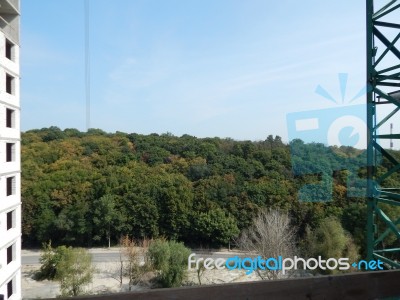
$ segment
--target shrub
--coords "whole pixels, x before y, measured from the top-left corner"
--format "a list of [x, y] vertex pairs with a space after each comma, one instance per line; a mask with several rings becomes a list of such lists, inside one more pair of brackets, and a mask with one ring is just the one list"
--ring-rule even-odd
[[187, 265], [187, 261], [191, 251], [182, 244], [174, 241], [168, 241], [159, 239], [154, 241], [150, 244], [148, 253], [150, 262], [155, 270], [159, 272], [157, 279], [162, 287], [176, 287], [181, 286], [186, 276]]
[[76, 296], [80, 295], [84, 293], [84, 286], [92, 282], [93, 272], [94, 271], [91, 265], [91, 256], [85, 249], [81, 248], [65, 248], [66, 250], [63, 254], [62, 259], [59, 261], [55, 278], [60, 281], [61, 296]]
[[43, 252], [40, 259], [42, 265], [36, 276], [37, 280], [42, 280], [46, 279], [51, 280], [56, 280], [60, 281], [61, 292], [62, 296], [76, 296], [83, 293], [83, 287], [92, 281], [93, 269], [91, 265], [91, 256], [85, 249], [60, 246], [55, 249], [51, 247], [51, 242], [43, 245]]
[[36, 280], [54, 280], [56, 276], [59, 263], [62, 259], [67, 248], [64, 246], [57, 247], [56, 249], [52, 248], [51, 241], [47, 243], [43, 243], [42, 248], [43, 246], [43, 252], [39, 260], [42, 265], [41, 266], [39, 271], [36, 275]]
[[[326, 259], [333, 258], [338, 259], [343, 257], [348, 258], [350, 263], [358, 260], [358, 250], [350, 234], [344, 230], [339, 220], [333, 217], [331, 217], [322, 221], [319, 227], [312, 230], [311, 228], [307, 227], [304, 241], [303, 242], [303, 251], [306, 256], [315, 258], [319, 256], [326, 260]], [[334, 274], [339, 272], [339, 270], [331, 270], [327, 269], [323, 270], [317, 269], [319, 273], [328, 274]]]

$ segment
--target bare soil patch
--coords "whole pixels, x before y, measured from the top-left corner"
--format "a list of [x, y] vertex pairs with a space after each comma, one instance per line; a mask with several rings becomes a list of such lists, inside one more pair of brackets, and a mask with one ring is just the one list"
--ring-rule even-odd
[[[87, 294], [99, 294], [124, 292], [128, 291], [128, 278], [124, 277], [121, 286], [118, 279], [120, 266], [119, 262], [102, 262], [100, 263], [93, 263], [95, 270], [92, 283], [86, 287]], [[33, 265], [22, 265], [22, 293], [23, 299], [54, 298], [60, 295], [59, 285], [57, 281], [36, 281], [33, 276], [40, 268], [39, 264]], [[259, 280], [256, 274], [246, 275], [244, 270], [234, 270], [230, 271], [226, 269], [220, 270], [206, 270], [201, 277], [201, 281], [203, 285], [229, 283], [233, 282], [254, 281]], [[131, 290], [136, 291], [150, 289], [152, 276], [148, 274], [141, 286], [133, 286]], [[198, 285], [199, 283], [196, 271], [192, 270], [188, 272], [188, 278], [184, 285]], [[25, 254], [30, 251], [24, 250]]]

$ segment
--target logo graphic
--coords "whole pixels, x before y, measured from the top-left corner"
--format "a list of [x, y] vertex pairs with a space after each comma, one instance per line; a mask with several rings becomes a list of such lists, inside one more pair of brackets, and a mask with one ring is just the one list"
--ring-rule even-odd
[[[359, 178], [358, 174], [361, 168], [366, 166], [366, 127], [366, 104], [353, 104], [357, 100], [366, 94], [366, 86], [357, 93], [347, 100], [346, 94], [348, 78], [348, 74], [338, 74], [341, 99], [336, 99], [325, 89], [319, 84], [315, 92], [334, 105], [326, 109], [297, 112], [287, 114], [287, 120], [288, 136], [290, 141], [292, 166], [294, 174], [298, 176], [314, 175], [312, 182], [304, 185], [300, 190], [298, 196], [299, 201], [318, 202], [332, 201], [333, 175], [335, 171], [347, 170], [347, 196], [352, 197], [362, 197], [366, 195], [367, 180]], [[356, 148], [350, 151], [350, 147]]]
[[350, 258], [332, 258], [324, 259], [320, 256], [317, 258], [308, 258], [306, 259], [296, 256], [289, 258], [284, 258], [281, 256], [276, 257], [262, 258], [261, 256], [253, 257], [244, 257], [234, 256], [226, 259], [220, 258], [215, 259], [210, 257], [206, 258], [196, 256], [196, 253], [191, 253], [188, 258], [188, 270], [198, 270], [202, 267], [207, 270], [211, 270], [215, 269], [220, 270], [226, 269], [231, 270], [244, 270], [246, 275], [249, 275], [258, 270], [265, 271], [277, 271], [284, 275], [289, 271], [304, 270], [314, 270], [318, 268], [321, 270], [336, 270], [349, 270], [351, 266], [358, 270], [383, 270], [384, 266], [383, 261], [377, 260], [361, 260], [350, 264]]

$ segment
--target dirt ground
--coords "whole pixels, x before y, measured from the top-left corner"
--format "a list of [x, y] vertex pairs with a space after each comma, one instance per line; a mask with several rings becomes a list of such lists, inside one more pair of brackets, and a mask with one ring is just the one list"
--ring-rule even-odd
[[[128, 291], [128, 279], [124, 277], [122, 287], [116, 278], [118, 277], [119, 263], [116, 262], [93, 263], [95, 270], [92, 283], [86, 287], [87, 293], [92, 294], [115, 293]], [[33, 279], [35, 272], [39, 271], [40, 265], [36, 264], [34, 265], [22, 265], [22, 293], [23, 299], [54, 298], [60, 295], [59, 284], [55, 281], [37, 281]], [[246, 275], [243, 270], [234, 270], [230, 271], [225, 269], [219, 270], [206, 270], [201, 277], [202, 284], [217, 284], [234, 282], [253, 281], [259, 280], [256, 274]], [[186, 284], [191, 285], [199, 284], [196, 271], [189, 271]], [[134, 286], [132, 290], [138, 291], [151, 288], [145, 285], [143, 286]]]
[[[45, 280], [43, 281], [37, 281], [33, 279], [34, 273], [38, 271], [41, 265], [22, 265], [22, 293], [23, 299], [52, 298], [54, 298], [60, 295], [60, 291], [58, 282]], [[87, 294], [94, 294], [111, 293], [123, 291], [127, 291], [128, 289], [127, 279], [124, 277], [124, 282], [121, 288], [118, 281], [112, 277], [117, 273], [118, 263], [112, 262], [108, 263], [99, 263], [93, 264], [95, 271], [92, 283], [86, 286]], [[146, 287], [135, 287], [135, 290], [140, 290]]]

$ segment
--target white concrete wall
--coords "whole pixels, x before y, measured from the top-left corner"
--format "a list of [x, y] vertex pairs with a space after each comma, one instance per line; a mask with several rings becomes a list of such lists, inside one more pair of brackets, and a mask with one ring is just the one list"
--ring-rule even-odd
[[[19, 107], [0, 102], [0, 136], [0, 140], [7, 139], [20, 139], [20, 111]], [[15, 127], [11, 128], [6, 127], [6, 113], [7, 109], [13, 110], [14, 112], [14, 126]], [[0, 95], [0, 101], [2, 99]]]
[[19, 56], [19, 47], [17, 46], [13, 47], [12, 56], [12, 60], [8, 59], [5, 55], [5, 40], [6, 38], [4, 34], [0, 30], [0, 38], [1, 42], [0, 47], [0, 65], [7, 69], [10, 73], [15, 75], [20, 73], [20, 69], [19, 62], [20, 61]]
[[[19, 268], [13, 275], [13, 276], [9, 278], [3, 286], [0, 286], [0, 294], [5, 296], [4, 299], [11, 300], [18, 300], [22, 298], [21, 289], [21, 271]], [[14, 292], [12, 296], [11, 297], [7, 299], [7, 284], [9, 281], [10, 280], [14, 280], [13, 285]]]
[[[9, 176], [0, 176], [0, 194], [1, 192], [0, 201], [0, 213], [1, 213], [7, 210], [20, 204], [20, 193], [21, 189], [20, 184], [20, 173], [16, 173], [15, 175], [14, 174]], [[16, 191], [15, 195], [12, 195], [6, 196], [6, 177], [15, 176], [16, 183]], [[1, 227], [0, 230], [0, 236], [2, 237], [0, 240], [3, 240], [3, 235], [5, 235], [6, 228]], [[1, 244], [3, 242], [0, 242], [0, 246]]]
[[[12, 73], [12, 72], [3, 66], [0, 65], [0, 98], [3, 103], [9, 104], [13, 106], [20, 106], [19, 97], [20, 80], [17, 73]], [[12, 76], [14, 78], [13, 81], [13, 93], [11, 94], [6, 92], [6, 76], [7, 74]]]
[[[20, 159], [20, 108], [19, 45], [14, 45], [12, 51], [12, 61], [5, 56], [5, 45], [6, 37], [4, 33], [0, 31], [0, 295], [4, 295], [6, 299], [16, 300], [21, 299], [21, 204], [21, 176], [20, 172], [21, 168]], [[13, 162], [6, 162], [6, 143], [15, 143], [15, 156]], [[6, 186], [7, 177], [15, 176], [15, 194], [7, 196], [6, 191]], [[14, 124], [13, 128], [6, 128], [6, 108], [14, 110]], [[13, 88], [12, 94], [6, 93], [6, 77], [7, 73], [13, 77]], [[7, 212], [14, 212], [14, 227], [7, 230]], [[15, 249], [12, 261], [7, 264], [7, 248], [11, 245], [15, 245]], [[13, 279], [13, 295], [7, 299], [7, 284]]]
[[[0, 168], [1, 172], [0, 174], [3, 174], [18, 173], [21, 168], [20, 167], [20, 144], [19, 140], [10, 139], [6, 139], [2, 140], [1, 136], [0, 138]], [[14, 144], [14, 161], [8, 162], [6, 160], [6, 143], [10, 143]]]

